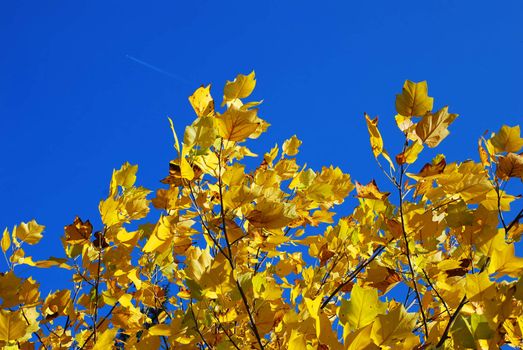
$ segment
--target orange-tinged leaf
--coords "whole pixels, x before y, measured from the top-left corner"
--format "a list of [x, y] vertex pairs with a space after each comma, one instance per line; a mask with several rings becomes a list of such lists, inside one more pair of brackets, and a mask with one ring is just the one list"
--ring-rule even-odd
[[443, 172], [446, 166], [446, 162], [445, 158], [440, 159], [437, 163], [426, 163], [422, 168], [418, 174], [415, 176], [420, 177], [428, 177], [440, 174]]
[[423, 81], [418, 83], [406, 80], [404, 84], [402, 93], [396, 96], [396, 109], [399, 114], [406, 117], [417, 116], [422, 116], [431, 111], [433, 107], [433, 98], [428, 96], [428, 91], [427, 82]]
[[357, 197], [360, 198], [379, 200], [384, 200], [391, 194], [388, 192], [380, 192], [380, 191], [374, 179], [371, 182], [366, 185], [361, 185], [359, 182], [355, 181], [356, 185]]
[[510, 178], [515, 177], [520, 178], [523, 182], [523, 155], [513, 153], [509, 153], [505, 156], [499, 156], [498, 161], [496, 172], [496, 176], [503, 180], [507, 180]]
[[73, 224], [68, 225], [64, 227], [65, 235], [65, 241], [72, 244], [85, 243], [90, 240], [91, 233], [93, 228], [92, 224], [88, 220], [84, 222], [77, 216], [74, 220]]

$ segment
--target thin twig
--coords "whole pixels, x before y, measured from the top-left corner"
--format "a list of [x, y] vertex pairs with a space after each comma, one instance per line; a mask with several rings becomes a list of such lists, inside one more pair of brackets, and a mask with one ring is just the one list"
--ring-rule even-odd
[[436, 294], [442, 303], [445, 309], [449, 316], [451, 316], [451, 314], [445, 301], [431, 282], [429, 277], [425, 270], [423, 268], [422, 271], [426, 279], [426, 280], [431, 288]]
[[97, 332], [98, 310], [98, 304], [99, 290], [101, 270], [102, 253], [103, 249], [103, 243], [105, 240], [105, 228], [101, 235], [98, 235], [98, 249], [99, 249], [97, 269], [97, 273], [95, 285], [94, 318], [94, 323], [93, 321], [94, 328], [94, 332], [93, 340], [96, 344], [97, 336]]
[[[428, 338], [428, 328], [425, 314], [423, 308], [420, 295], [417, 284], [415, 272], [413, 266], [410, 255], [410, 251], [408, 239], [405, 226], [403, 208], [403, 194], [402, 187], [403, 185], [404, 167], [402, 163], [400, 170], [399, 180], [398, 187], [399, 201], [399, 205], [401, 224], [402, 232], [404, 240], [408, 264], [410, 271], [411, 275], [416, 298], [419, 305], [420, 312], [422, 316], [423, 323], [425, 332], [425, 337]], [[408, 139], [406, 139], [403, 149], [403, 153], [404, 152], [408, 143]]]
[[224, 236], [226, 241], [229, 258], [228, 260], [232, 270], [233, 270], [233, 278], [235, 281], [248, 315], [250, 321], [250, 325], [253, 332], [261, 349], [264, 350], [264, 346], [261, 339], [259, 332], [256, 325], [246, 296], [244, 291], [239, 282], [234, 276], [234, 272], [235, 266], [232, 254], [231, 244], [228, 238], [226, 225], [225, 214], [225, 210], [223, 202], [223, 196], [222, 169], [222, 165], [221, 167], [222, 160], [223, 138], [221, 140], [219, 156], [218, 157], [218, 182], [219, 186], [220, 206], [220, 211], [222, 223], [222, 228]]
[[207, 347], [207, 348], [212, 349], [212, 348], [205, 339], [199, 328], [199, 326], [195, 315], [193, 309], [193, 304], [191, 299], [190, 304], [190, 309], [191, 315], [195, 324], [195, 328], [200, 337], [203, 342]]
[[[119, 302], [117, 301], [108, 312], [100, 321], [97, 326], [99, 328], [107, 319], [112, 313], [116, 307], [118, 304], [119, 306]], [[94, 330], [87, 338], [82, 345], [79, 350], [83, 350], [91, 338], [94, 334]]]
[[448, 334], [453, 323], [463, 307], [467, 302], [467, 299], [465, 295], [461, 300], [457, 308], [450, 318], [442, 335], [442, 336], [436, 346], [437, 347], [441, 347], [449, 337]]
[[[34, 331], [36, 332], [33, 332], [37, 337], [40, 342], [44, 348], [46, 350], [48, 349], [40, 335], [39, 336], [38, 331]], [[29, 327], [30, 325], [30, 323], [26, 316], [22, 307], [20, 307], [20, 310], [22, 315], [26, 322]]]
[[338, 286], [329, 296], [322, 304], [320, 308], [321, 309], [325, 308], [330, 301], [335, 297], [337, 293], [341, 290], [355, 278], [356, 278], [361, 271], [377, 257], [381, 254], [381, 252], [385, 250], [386, 245], [381, 245], [374, 251], [372, 255], [363, 262], [358, 265], [353, 272], [348, 275], [347, 279]]

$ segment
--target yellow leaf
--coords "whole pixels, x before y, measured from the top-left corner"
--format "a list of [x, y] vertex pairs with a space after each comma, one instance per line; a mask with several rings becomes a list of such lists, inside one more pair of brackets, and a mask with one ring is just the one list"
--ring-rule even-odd
[[470, 301], [486, 301], [494, 297], [496, 293], [496, 289], [494, 283], [490, 281], [488, 271], [484, 271], [477, 274], [466, 274], [465, 292], [467, 297]]
[[378, 315], [372, 326], [371, 338], [375, 344], [382, 346], [385, 345], [393, 346], [397, 341], [401, 341], [411, 334], [416, 321], [416, 313], [407, 313], [407, 312], [402, 304], [397, 305], [385, 315]]
[[10, 342], [11, 341], [17, 341], [25, 336], [29, 326], [23, 317], [20, 310], [14, 311], [4, 310], [0, 310], [0, 341]]
[[402, 114], [396, 114], [395, 119], [396, 123], [399, 129], [404, 133], [408, 132], [415, 124], [412, 121], [411, 117], [400, 115]]
[[378, 128], [378, 117], [371, 119], [370, 116], [365, 113], [366, 122], [369, 134], [370, 134], [370, 141], [373, 153], [375, 158], [381, 155], [388, 161], [392, 169], [394, 169], [394, 166], [388, 154], [385, 150], [383, 140]]
[[283, 153], [290, 156], [294, 156], [298, 153], [298, 149], [302, 143], [296, 136], [297, 135], [293, 135], [292, 137], [284, 142], [282, 147]]
[[159, 324], [153, 326], [148, 329], [149, 334], [155, 336], [169, 336], [173, 335], [173, 330], [171, 326], [166, 324]]
[[205, 149], [210, 147], [214, 142], [216, 138], [216, 132], [214, 124], [215, 118], [213, 117], [200, 117], [195, 120], [192, 124], [186, 127], [184, 135], [184, 139], [183, 143], [189, 147], [198, 147], [201, 149]]
[[428, 96], [428, 91], [427, 82], [423, 81], [418, 83], [406, 80], [404, 84], [402, 93], [396, 96], [396, 109], [399, 114], [407, 117], [418, 116], [422, 116], [431, 111], [433, 107], [433, 98]]
[[132, 304], [132, 300], [133, 296], [130, 294], [122, 294], [118, 300], [121, 305], [126, 308], [134, 309], [134, 305]]
[[179, 142], [174, 126], [174, 124], [171, 118], [168, 118], [170, 125], [171, 130], [173, 134], [174, 140], [174, 147], [178, 153], [179, 155], [180, 153], [180, 149]]
[[148, 253], [156, 251], [169, 245], [173, 237], [173, 233], [171, 227], [170, 217], [161, 216], [146, 244], [142, 249], [144, 253]]
[[96, 343], [92, 349], [93, 350], [105, 350], [114, 348], [114, 340], [116, 336], [118, 330], [115, 328], [111, 328], [113, 329], [107, 329], [102, 333], [98, 336]]
[[299, 332], [298, 330], [294, 329], [292, 329], [288, 344], [287, 345], [287, 349], [290, 350], [301, 350], [306, 349], [307, 343], [306, 345], [305, 335], [300, 333]]
[[137, 290], [140, 290], [142, 285], [142, 282], [140, 278], [139, 279], [138, 270], [136, 269], [132, 269], [127, 275], [129, 279], [133, 282]]
[[258, 274], [253, 277], [252, 280], [254, 296], [262, 300], [266, 300], [270, 301], [280, 299], [282, 295], [282, 291], [280, 287], [273, 278], [269, 278], [264, 272], [263, 274]]
[[415, 131], [420, 140], [426, 144], [427, 146], [432, 148], [437, 146], [440, 142], [450, 134], [447, 127], [459, 116], [456, 114], [448, 114], [448, 107], [446, 106], [441, 109], [434, 114], [430, 113], [423, 116], [421, 120], [417, 123]]
[[297, 217], [294, 206], [288, 203], [279, 202], [264, 200], [260, 200], [255, 207], [247, 216], [247, 218], [252, 225], [259, 228], [272, 229], [276, 229], [281, 228], [287, 225]]
[[520, 137], [520, 126], [518, 125], [511, 127], [503, 125], [501, 129], [489, 140], [491, 144], [495, 147], [496, 152], [518, 152], [523, 145], [523, 138]]
[[17, 238], [29, 244], [35, 244], [39, 242], [43, 236], [41, 234], [45, 227], [45, 226], [37, 224], [38, 223], [34, 220], [27, 223], [22, 222], [18, 227], [15, 227], [14, 232]]
[[181, 177], [186, 179], [190, 181], [191, 180], [196, 176], [192, 167], [187, 160], [186, 156], [192, 147], [186, 147], [186, 146], [182, 144], [182, 151], [180, 161]]
[[335, 349], [339, 347], [339, 344], [337, 340], [337, 337], [332, 328], [332, 325], [328, 317], [324, 311], [320, 307], [322, 300], [321, 296], [314, 299], [304, 298], [305, 304], [308, 310], [310, 315], [315, 321], [316, 336], [320, 342], [329, 346]]
[[211, 83], [206, 87], [201, 86], [188, 98], [191, 104], [198, 117], [209, 116], [214, 115], [214, 101], [210, 93]]
[[216, 117], [216, 124], [219, 135], [226, 140], [239, 142], [244, 140], [256, 132], [256, 131], [261, 124], [261, 120], [257, 116], [257, 109], [249, 110], [245, 110], [230, 108], [223, 114]]
[[344, 342], [347, 350], [376, 350], [380, 348], [373, 343], [371, 337], [372, 326], [370, 323], [369, 325], [358, 330], [352, 333], [348, 333], [346, 337]]
[[9, 248], [11, 243], [10, 234], [7, 228], [5, 228], [0, 244], [3, 252], [5, 253]]
[[255, 76], [255, 72], [253, 70], [249, 75], [245, 75], [239, 74], [232, 82], [228, 80], [224, 88], [224, 101], [223, 105], [227, 102], [248, 97], [254, 89], [256, 84]]
[[482, 141], [484, 141], [483, 137], [478, 140], [478, 151], [482, 165], [485, 167], [490, 165], [490, 162], [489, 155], [483, 146]]
[[405, 152], [401, 153], [396, 156], [396, 160], [398, 164], [406, 164], [404, 163], [410, 164], [414, 163], [417, 159], [419, 154], [423, 149], [424, 148], [422, 143], [418, 141], [416, 141], [406, 148]]
[[136, 180], [136, 173], [138, 169], [138, 165], [131, 165], [127, 162], [118, 170], [114, 170], [113, 173], [110, 186], [110, 196], [114, 196], [117, 194], [118, 186], [120, 186], [125, 189], [129, 188], [133, 186]]
[[351, 292], [350, 299], [349, 301], [343, 300], [339, 312], [340, 321], [344, 322], [348, 322], [352, 330], [355, 330], [363, 327], [371, 323], [377, 316], [385, 311], [385, 305], [378, 300], [378, 290], [374, 288], [360, 287], [359, 285], [355, 284]]

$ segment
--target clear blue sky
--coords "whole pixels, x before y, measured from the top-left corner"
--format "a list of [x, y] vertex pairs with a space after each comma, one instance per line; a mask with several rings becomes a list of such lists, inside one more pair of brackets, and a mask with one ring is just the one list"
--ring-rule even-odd
[[[172, 116], [179, 131], [194, 118], [186, 97], [201, 84], [214, 83], [214, 97], [220, 99], [224, 80], [255, 69], [259, 83], [254, 98], [265, 99], [260, 114], [272, 124], [269, 133], [250, 145], [261, 153], [294, 134], [304, 141], [300, 161], [316, 168], [334, 163], [363, 183], [374, 177], [384, 184], [372, 157], [362, 112], [380, 116], [380, 124], [391, 153], [396, 154], [401, 146], [400, 136], [394, 125], [394, 95], [400, 91], [404, 80], [427, 80], [437, 108], [450, 104], [450, 110], [461, 115], [451, 128], [451, 135], [439, 148], [450, 160], [477, 159], [476, 141], [487, 130], [497, 130], [503, 123], [512, 125], [522, 123], [523, 2], [518, 1], [312, 1], [132, 1], [19, 1], [3, 1], [0, 7], [0, 147], [2, 158], [0, 169], [0, 228], [35, 219], [47, 227], [41, 248], [28, 250], [38, 258], [63, 255], [59, 241], [64, 225], [71, 223], [76, 215], [99, 224], [97, 205], [106, 194], [112, 169], [127, 161], [139, 164], [138, 183], [149, 188], [158, 188], [158, 180], [165, 176], [174, 153], [166, 116]], [[130, 56], [170, 73], [164, 74], [132, 60]], [[51, 278], [43, 286], [55, 283]]]

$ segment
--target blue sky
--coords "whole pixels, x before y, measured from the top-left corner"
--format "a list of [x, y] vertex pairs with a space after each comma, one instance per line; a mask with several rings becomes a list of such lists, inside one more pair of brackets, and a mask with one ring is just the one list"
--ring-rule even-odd
[[[35, 219], [47, 227], [41, 247], [28, 250], [38, 258], [63, 255], [59, 241], [64, 225], [71, 223], [76, 215], [99, 224], [97, 205], [107, 193], [111, 171], [126, 161], [139, 165], [138, 184], [155, 189], [168, 170], [168, 161], [175, 157], [167, 117], [172, 116], [180, 134], [194, 116], [186, 98], [201, 84], [214, 83], [213, 95], [220, 100], [223, 84], [237, 74], [256, 70], [258, 84], [254, 99], [265, 99], [259, 115], [272, 124], [267, 134], [249, 145], [260, 154], [294, 134], [304, 141], [299, 160], [313, 167], [334, 164], [364, 183], [375, 177], [386, 188], [372, 157], [363, 112], [378, 116], [389, 153], [398, 154], [402, 139], [394, 124], [394, 95], [400, 92], [404, 80], [427, 80], [437, 108], [449, 104], [451, 112], [461, 114], [438, 151], [446, 154], [449, 160], [477, 159], [476, 140], [487, 130], [495, 131], [503, 124], [516, 125], [523, 120], [522, 80], [523, 44], [523, 1], [488, 2], [484, 1], [284, 1], [267, 0], [262, 2], [228, 1], [105, 1], [101, 2], [5, 1], [0, 5], [0, 120], [2, 164], [0, 174], [0, 228]], [[49, 287], [62, 277], [59, 273], [43, 283]], [[169, 73], [163, 74], [138, 60]], [[436, 154], [427, 151], [427, 159]]]

